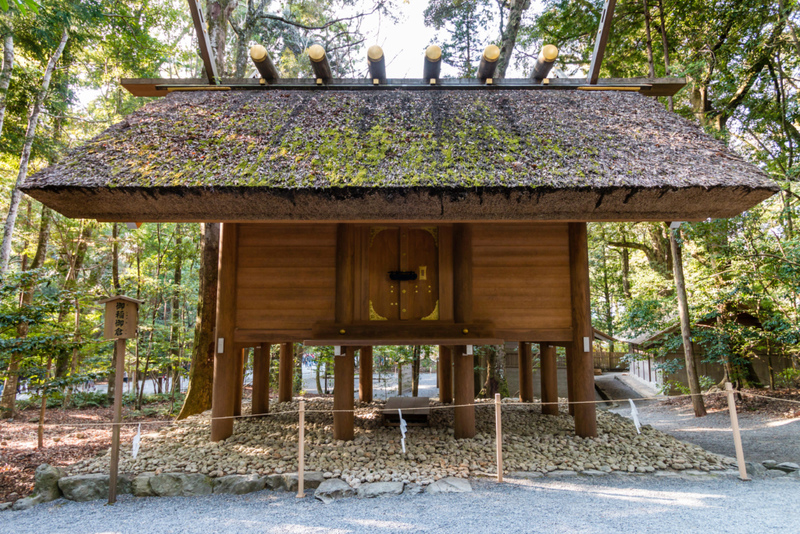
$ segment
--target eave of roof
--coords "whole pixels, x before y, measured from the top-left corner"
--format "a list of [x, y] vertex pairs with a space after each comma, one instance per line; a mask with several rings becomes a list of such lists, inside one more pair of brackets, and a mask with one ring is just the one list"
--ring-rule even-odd
[[772, 195], [778, 188], [766, 175], [688, 121], [668, 112], [654, 100], [628, 93], [539, 92], [415, 91], [398, 90], [379, 92], [242, 91], [174, 93], [144, 107], [54, 165], [33, 176], [23, 190], [67, 216], [113, 220], [160, 221], [265, 220], [486, 220], [694, 220], [735, 215]]

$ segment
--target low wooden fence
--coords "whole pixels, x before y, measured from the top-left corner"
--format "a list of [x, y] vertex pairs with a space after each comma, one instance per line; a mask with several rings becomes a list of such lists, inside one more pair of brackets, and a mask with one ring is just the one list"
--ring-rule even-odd
[[606, 371], [616, 371], [627, 370], [629, 365], [625, 358], [626, 352], [593, 351], [594, 367]]

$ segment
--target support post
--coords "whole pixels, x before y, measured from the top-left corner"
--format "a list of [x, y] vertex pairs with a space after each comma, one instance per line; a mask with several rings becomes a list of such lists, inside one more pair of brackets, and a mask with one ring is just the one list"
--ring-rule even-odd
[[236, 371], [234, 406], [233, 416], [240, 416], [241, 414], [244, 382], [245, 364], [247, 358], [248, 348], [242, 348], [239, 352], [236, 363], [237, 366]]
[[108, 498], [108, 503], [113, 505], [116, 501], [117, 485], [119, 458], [121, 413], [123, 390], [123, 378], [126, 340], [123, 338], [115, 340], [115, 348], [116, 356], [114, 407], [112, 433], [112, 447], [110, 463], [109, 491]]
[[521, 402], [533, 402], [533, 386], [532, 363], [531, 344], [524, 342], [519, 342], [518, 354], [519, 358], [519, 378], [520, 386], [519, 397]]
[[443, 346], [439, 346], [439, 398], [441, 403], [453, 403], [453, 379], [452, 356], [451, 347]]
[[279, 370], [279, 375], [278, 379], [279, 385], [279, 389], [278, 402], [289, 402], [292, 400], [293, 354], [293, 343], [282, 343], [280, 351]]
[[304, 430], [305, 408], [304, 401], [302, 398], [299, 402], [299, 424], [298, 447], [298, 492], [296, 496], [298, 498], [304, 498], [304, 473], [305, 469], [304, 464]]
[[216, 341], [216, 352], [214, 360], [214, 374], [212, 403], [211, 441], [220, 441], [232, 435], [233, 431], [234, 393], [234, 384], [237, 367], [234, 341], [236, 301], [236, 275], [238, 228], [236, 223], [223, 223], [220, 236], [220, 247], [215, 337]]
[[567, 383], [568, 413], [574, 417], [575, 404], [573, 404], [575, 391], [575, 387], [573, 382], [574, 376], [574, 360], [572, 347], [572, 343], [567, 343], [565, 346], [566, 365]]
[[557, 370], [556, 347], [547, 343], [540, 343], [540, 365], [542, 408], [542, 414], [547, 415], [558, 415], [558, 387]]
[[368, 403], [373, 401], [373, 397], [373, 346], [365, 346], [360, 349], [359, 362], [359, 401]]
[[495, 397], [496, 434], [496, 452], [497, 474], [497, 483], [503, 483], [503, 466], [502, 443], [502, 433], [501, 410], [501, 394], [496, 392]]
[[[472, 226], [468, 224], [454, 224], [453, 229], [453, 302], [454, 320], [458, 323], [470, 323], [473, 319], [473, 263]], [[475, 408], [473, 404], [475, 395], [474, 376], [474, 358], [472, 354], [467, 355], [466, 345], [458, 345], [453, 347], [452, 357], [454, 365], [454, 377], [455, 397], [454, 401], [456, 405], [471, 405], [455, 408], [454, 414], [454, 430], [456, 439], [471, 438], [475, 436]]]
[[581, 437], [593, 437], [597, 436], [596, 411], [595, 400], [594, 377], [594, 369], [591, 344], [593, 335], [590, 307], [589, 264], [587, 226], [585, 222], [568, 224], [570, 262], [570, 277], [573, 337], [571, 356], [573, 360], [572, 364], [567, 363], [573, 369], [572, 384], [574, 391], [573, 398], [577, 403], [574, 408], [575, 428], [576, 434]]
[[347, 346], [343, 355], [334, 357], [334, 439], [347, 441], [354, 440], [354, 397], [353, 393], [354, 375], [354, 360], [355, 348]]
[[197, 0], [188, 0], [191, 14], [197, 38], [201, 56], [206, 72], [210, 84], [219, 84], [220, 79], [218, 74], [210, 41], [207, 31], [206, 24], [202, 10]]
[[473, 355], [467, 355], [466, 345], [453, 346], [455, 386], [455, 404], [460, 407], [454, 408], [454, 437], [458, 439], [473, 438], [476, 432], [475, 423], [475, 407], [472, 405], [474, 401], [474, 376]]
[[270, 394], [269, 383], [270, 375], [271, 345], [268, 343], [261, 343], [260, 348], [254, 353], [253, 372], [253, 387], [252, 414], [265, 414], [269, 413], [269, 398]]
[[744, 481], [749, 481], [750, 479], [747, 474], [739, 426], [738, 421], [738, 417], [735, 405], [733, 387], [731, 383], [726, 381], [725, 386], [734, 440], [735, 449], [739, 473], [739, 478]]
[[591, 61], [587, 78], [589, 84], [597, 84], [599, 77], [600, 69], [611, 29], [611, 25], [616, 4], [616, 0], [605, 0], [602, 12]]

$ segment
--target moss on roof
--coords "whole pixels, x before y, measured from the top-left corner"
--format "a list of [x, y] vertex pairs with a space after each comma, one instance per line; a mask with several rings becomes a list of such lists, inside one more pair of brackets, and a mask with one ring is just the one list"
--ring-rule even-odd
[[24, 187], [28, 192], [48, 188], [213, 188], [230, 186], [309, 191], [334, 188], [405, 188], [546, 187], [550, 189], [731, 187], [775, 190], [767, 176], [691, 123], [665, 110], [657, 101], [637, 94], [608, 92], [491, 90], [483, 91], [289, 91], [177, 92], [151, 103], [64, 157], [61, 162], [34, 175]]

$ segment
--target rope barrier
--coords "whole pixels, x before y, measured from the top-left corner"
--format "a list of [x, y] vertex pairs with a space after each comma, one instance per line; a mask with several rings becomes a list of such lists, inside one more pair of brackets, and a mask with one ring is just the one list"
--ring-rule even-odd
[[[155, 425], [164, 424], [177, 424], [174, 420], [164, 421], [125, 422], [115, 423], [44, 423], [45, 427], [107, 427], [145, 424]], [[495, 407], [494, 401], [488, 399], [484, 401], [464, 404], [445, 404], [427, 407], [403, 408], [404, 413], [416, 413], [435, 410], [445, 410], [469, 407]], [[586, 401], [554, 401], [510, 402], [500, 403], [501, 407], [546, 406], [553, 405], [604, 404], [614, 401], [602, 400], [590, 400]], [[642, 401], [657, 400], [661, 401], [693, 397], [697, 396], [706, 397], [725, 395], [725, 391], [715, 391], [696, 394], [689, 394], [642, 397], [631, 400], [637, 402]], [[283, 410], [283, 411], [252, 414], [212, 417], [207, 421], [238, 419], [243, 419], [294, 414], [300, 414], [299, 410]], [[359, 413], [369, 408], [324, 410], [316, 409], [306, 409], [304, 413], [312, 414]], [[800, 401], [760, 395], [740, 390], [733, 390], [734, 393], [780, 402], [792, 403], [800, 405]], [[396, 413], [396, 410], [377, 409], [377, 413]]]

